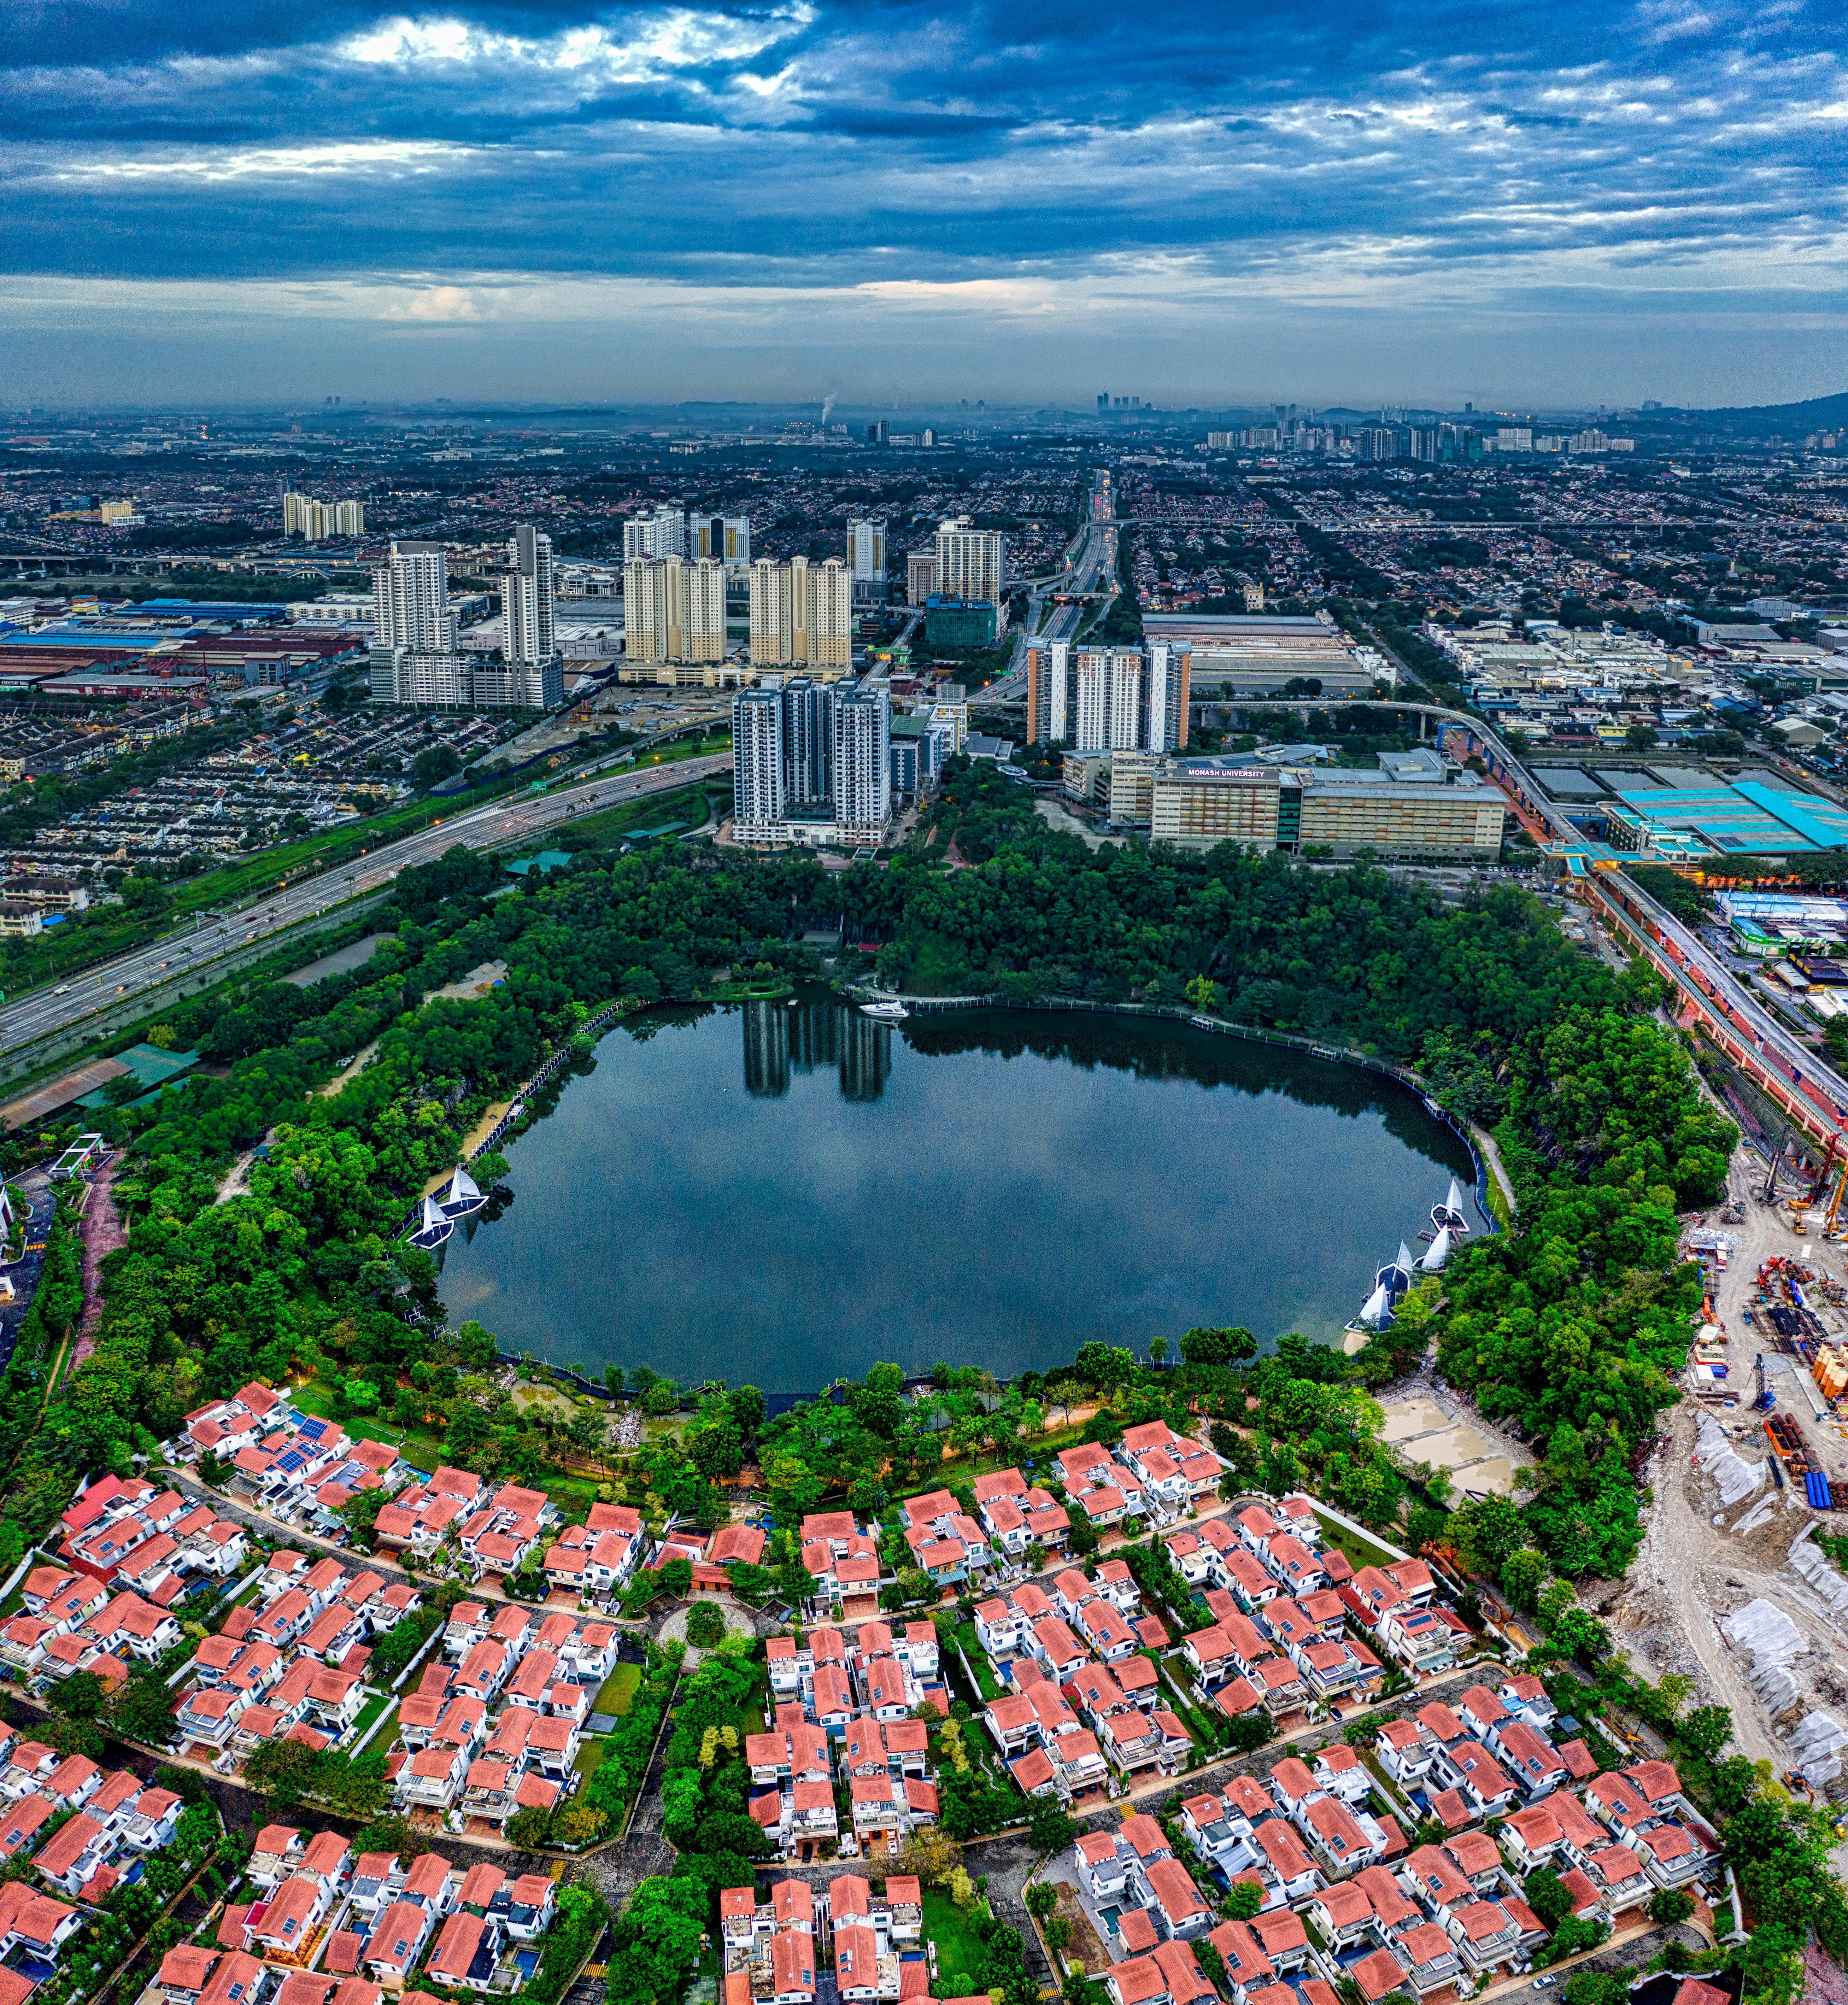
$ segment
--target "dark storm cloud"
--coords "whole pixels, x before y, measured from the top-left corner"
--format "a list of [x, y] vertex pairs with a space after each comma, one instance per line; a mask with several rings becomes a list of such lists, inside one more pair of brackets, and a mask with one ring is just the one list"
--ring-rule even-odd
[[1105, 285], [1133, 270], [1166, 276], [1181, 307], [1191, 288], [1229, 286], [1305, 304], [1414, 307], [1468, 278], [1489, 304], [1571, 293], [1581, 316], [1680, 288], [1838, 300], [1846, 85], [1826, 19], [1808, 5], [1576, 5], [1499, 11], [1445, 4], [1157, 9], [1127, 5], [638, 6], [205, 4], [15, 7], [0, 18], [0, 263], [13, 272], [116, 282], [321, 280], [356, 286], [506, 274], [627, 279], [745, 289], [855, 288], [872, 280]]

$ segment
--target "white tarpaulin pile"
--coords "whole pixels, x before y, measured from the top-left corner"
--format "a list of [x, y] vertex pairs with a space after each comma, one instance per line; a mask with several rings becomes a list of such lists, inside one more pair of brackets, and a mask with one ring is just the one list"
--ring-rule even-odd
[[1839, 1750], [1848, 1743], [1848, 1732], [1831, 1713], [1819, 1710], [1807, 1715], [1784, 1743], [1787, 1759], [1813, 1787], [1819, 1788], [1839, 1778], [1842, 1772]]
[[1729, 1507], [1753, 1492], [1765, 1477], [1764, 1462], [1747, 1462], [1735, 1452], [1729, 1439], [1711, 1415], [1703, 1413], [1699, 1422], [1695, 1459], [1717, 1483], [1723, 1503]]
[[1795, 1702], [1800, 1695], [1797, 1684], [1788, 1666], [1809, 1646], [1789, 1614], [1761, 1597], [1723, 1621], [1720, 1626], [1734, 1645], [1748, 1657], [1748, 1680], [1773, 1717]]
[[1794, 1543], [1789, 1553], [1790, 1562], [1836, 1615], [1848, 1620], [1848, 1578], [1811, 1540], [1811, 1535], [1816, 1527], [1813, 1520]]

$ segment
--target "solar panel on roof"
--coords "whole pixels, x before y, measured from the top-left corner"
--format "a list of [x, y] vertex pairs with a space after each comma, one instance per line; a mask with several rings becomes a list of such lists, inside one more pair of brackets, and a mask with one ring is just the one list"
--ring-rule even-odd
[[279, 1458], [276, 1466], [282, 1470], [290, 1473], [305, 1466], [308, 1459], [296, 1449], [290, 1448]]

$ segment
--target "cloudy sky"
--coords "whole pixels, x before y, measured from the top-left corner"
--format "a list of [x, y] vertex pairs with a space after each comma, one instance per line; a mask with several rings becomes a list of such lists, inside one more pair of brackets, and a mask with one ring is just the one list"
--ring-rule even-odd
[[1238, 9], [1014, 0], [617, 7], [579, 0], [437, 0], [429, 11], [381, 12], [375, 0], [16, 0], [0, 12], [0, 402], [448, 395], [524, 401], [837, 397], [878, 406], [958, 398], [1087, 399], [1104, 388], [1167, 402], [1756, 402], [1848, 388], [1843, 211], [1846, 55], [1818, 0], [1575, 0], [1491, 9], [1452, 0], [1250, 0]]

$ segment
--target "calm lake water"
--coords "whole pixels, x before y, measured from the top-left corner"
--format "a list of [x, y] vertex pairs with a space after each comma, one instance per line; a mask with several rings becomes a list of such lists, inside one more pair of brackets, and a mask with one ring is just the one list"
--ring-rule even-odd
[[920, 1369], [939, 1359], [985, 1365], [1002, 1377], [1065, 1361], [1092, 1337], [1145, 1351], [1196, 1325], [1244, 1324], [1270, 1343], [1289, 1329], [1328, 1341], [1355, 1312], [1402, 1237], [1413, 1245], [1453, 1173], [1470, 1189], [1468, 1151], [1409, 1091], [1375, 1075], [1167, 1022], [996, 1010], [878, 1024], [824, 993], [786, 1003], [661, 1012], [606, 1035], [591, 1062], [563, 1082], [550, 1112], [505, 1150], [511, 1170], [494, 1207], [455, 1234], [444, 1250], [441, 1292], [453, 1322], [477, 1317], [510, 1350], [592, 1370], [643, 1363], [683, 1384], [714, 1376], [775, 1392], [806, 1391], [884, 1360]]

